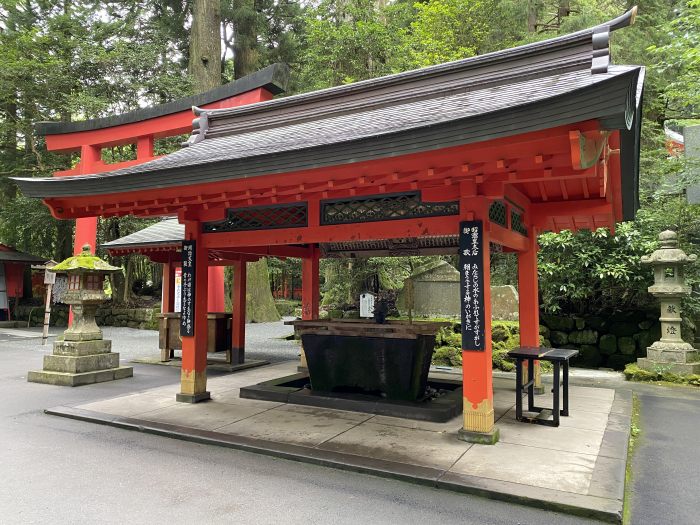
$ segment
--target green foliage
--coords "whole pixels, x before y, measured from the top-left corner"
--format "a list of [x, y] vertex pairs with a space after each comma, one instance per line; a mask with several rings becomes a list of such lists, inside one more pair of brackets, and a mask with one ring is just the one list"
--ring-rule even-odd
[[667, 78], [668, 82], [661, 96], [667, 108], [667, 116], [677, 116], [688, 117], [694, 113], [697, 117], [697, 109], [700, 105], [700, 42], [700, 0], [691, 0], [683, 2], [676, 17], [665, 22], [662, 26], [662, 31], [666, 32], [668, 36], [662, 43], [652, 43], [647, 49], [654, 57], [653, 70], [657, 75]]
[[576, 233], [566, 230], [558, 234], [548, 233], [540, 235], [539, 270], [542, 278], [540, 286], [545, 308], [551, 312], [578, 313], [634, 308], [645, 305], [651, 300], [645, 289], [651, 284], [650, 270], [641, 266], [641, 256], [649, 253], [656, 248], [655, 235], [651, 231], [645, 235], [631, 223], [619, 223], [614, 237], [607, 229], [601, 228], [594, 231], [583, 230]]
[[489, 13], [495, 2], [488, 0], [441, 0], [414, 4], [415, 19], [404, 33], [412, 67], [422, 67], [474, 56], [483, 48], [489, 32]]
[[367, 291], [377, 293], [383, 290], [400, 290], [403, 286], [403, 281], [419, 267], [436, 262], [440, 257], [411, 256], [407, 257], [382, 257], [339, 259], [321, 259], [321, 273], [323, 277], [321, 282], [322, 304], [327, 306], [348, 304], [353, 305], [358, 302], [360, 293]]
[[301, 55], [302, 67], [301, 82], [305, 89], [316, 89], [358, 81], [394, 72], [391, 67], [392, 55], [399, 44], [400, 33], [397, 28], [392, 26], [392, 19], [385, 18], [385, 10], [381, 8], [372, 0], [322, 0], [318, 5], [307, 10], [305, 20], [304, 50]]
[[284, 317], [291, 316], [296, 316], [301, 314], [301, 302], [292, 300], [275, 300], [275, 305], [280, 316]]

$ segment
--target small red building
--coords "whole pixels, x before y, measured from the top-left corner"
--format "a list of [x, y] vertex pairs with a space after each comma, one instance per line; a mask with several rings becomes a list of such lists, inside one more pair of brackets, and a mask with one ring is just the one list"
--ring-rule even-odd
[[[493, 405], [489, 261], [491, 243], [518, 253], [521, 345], [539, 346], [537, 233], [546, 230], [614, 227], [616, 221], [633, 219], [638, 205], [638, 164], [644, 67], [611, 64], [609, 41], [613, 31], [633, 23], [634, 9], [612, 21], [568, 35], [494, 53], [333, 88], [227, 109], [199, 109], [188, 147], [163, 158], [117, 170], [81, 171], [77, 175], [43, 179], [15, 179], [26, 196], [42, 198], [57, 219], [133, 214], [148, 217], [175, 215], [184, 226], [183, 257], [183, 351], [180, 400], [193, 402], [209, 398], [206, 386], [208, 274], [210, 266], [234, 266], [234, 345], [244, 343], [245, 261], [265, 254], [303, 258], [303, 318], [312, 319], [319, 315], [319, 257], [344, 253], [409, 254], [424, 251], [481, 257], [472, 266], [483, 300], [479, 305], [479, 345], [463, 344], [464, 430], [479, 437], [496, 435]], [[459, 248], [468, 222], [479, 235], [479, 251]], [[65, 144], [81, 144], [77, 132]]]
[[44, 259], [26, 253], [20, 252], [4, 244], [0, 244], [0, 320], [10, 320], [11, 314], [9, 307], [10, 298], [19, 299], [23, 297], [24, 283], [24, 273], [28, 266], [32, 264], [41, 264], [46, 263]]

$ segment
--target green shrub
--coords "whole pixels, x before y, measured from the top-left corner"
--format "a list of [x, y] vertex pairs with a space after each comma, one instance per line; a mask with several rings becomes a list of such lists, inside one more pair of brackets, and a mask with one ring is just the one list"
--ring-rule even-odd
[[435, 349], [432, 360], [432, 364], [438, 366], [443, 366], [462, 367], [462, 353], [461, 349], [453, 346], [441, 346]]
[[[493, 321], [492, 326], [492, 342], [493, 353], [492, 358], [493, 368], [505, 371], [512, 371], [515, 367], [513, 359], [507, 357], [507, 352], [519, 346], [519, 323], [514, 321]], [[460, 323], [455, 323], [451, 326], [441, 328], [436, 335], [436, 349], [434, 353], [432, 363], [439, 366], [461, 366], [462, 362]], [[546, 364], [542, 363], [544, 369]]]
[[275, 305], [278, 312], [280, 316], [284, 317], [291, 316], [295, 315], [295, 311], [300, 307], [300, 301], [288, 300], [280, 299], [275, 301]]
[[634, 363], [626, 365], [623, 373], [628, 381], [649, 382], [655, 382], [659, 381], [692, 386], [700, 386], [700, 375], [694, 374], [685, 376], [673, 373], [662, 369], [652, 371], [642, 369]]

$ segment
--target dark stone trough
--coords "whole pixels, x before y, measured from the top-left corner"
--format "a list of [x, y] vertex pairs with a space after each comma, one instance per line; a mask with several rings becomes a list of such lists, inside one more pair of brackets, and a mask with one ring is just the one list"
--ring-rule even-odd
[[310, 390], [310, 381], [308, 373], [295, 374], [241, 388], [240, 393], [241, 398], [262, 400], [359, 412], [433, 422], [446, 422], [462, 413], [462, 381], [427, 377], [428, 392], [438, 392], [437, 397], [428, 396], [416, 401], [392, 400], [382, 396], [355, 392], [318, 392]]

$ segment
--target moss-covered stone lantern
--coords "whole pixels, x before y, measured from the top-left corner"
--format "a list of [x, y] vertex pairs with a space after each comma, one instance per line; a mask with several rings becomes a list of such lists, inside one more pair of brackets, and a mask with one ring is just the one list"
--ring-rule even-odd
[[647, 358], [638, 358], [638, 365], [643, 369], [655, 371], [666, 371], [679, 374], [700, 374], [700, 357], [694, 347], [681, 338], [681, 300], [692, 291], [685, 281], [684, 266], [696, 261], [697, 255], [688, 255], [678, 247], [677, 233], [669, 230], [659, 233], [660, 248], [648, 256], [642, 256], [642, 263], [652, 265], [654, 272], [654, 284], [648, 288], [649, 292], [660, 301], [661, 339], [647, 348]]
[[112, 266], [90, 253], [90, 245], [85, 245], [79, 255], [71, 257], [52, 267], [51, 272], [68, 274], [68, 289], [63, 298], [63, 302], [71, 306], [73, 317], [72, 323], [54, 343], [52, 354], [44, 356], [44, 366], [42, 371], [29, 371], [28, 380], [34, 382], [73, 386], [124, 378], [133, 376], [133, 368], [119, 366], [119, 354], [111, 351], [111, 340], [103, 340], [103, 335], [95, 320], [96, 310], [107, 298], [102, 287], [106, 274], [121, 271], [121, 268]]

